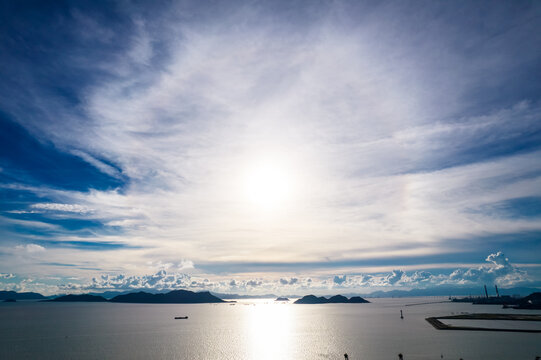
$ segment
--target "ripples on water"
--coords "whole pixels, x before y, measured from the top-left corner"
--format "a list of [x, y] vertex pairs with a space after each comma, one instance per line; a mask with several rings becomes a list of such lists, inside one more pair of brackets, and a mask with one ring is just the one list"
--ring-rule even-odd
[[[244, 301], [233, 305], [228, 304], [166, 305], [98, 303], [17, 303], [0, 305], [0, 359], [233, 359], [342, 359], [346, 351], [351, 359], [373, 360], [396, 359], [399, 352], [404, 354], [405, 360], [422, 359], [453, 359], [521, 359], [532, 360], [541, 353], [541, 334], [456, 331], [438, 331], [428, 324], [423, 318], [463, 312], [500, 312], [517, 313], [516, 310], [459, 303], [447, 303], [405, 307], [407, 303], [439, 300], [434, 298], [400, 299], [372, 299], [372, 304], [345, 304], [299, 305], [275, 303], [271, 300]], [[189, 315], [188, 320], [174, 320], [174, 316]], [[400, 308], [404, 311], [404, 319], [400, 320]]]

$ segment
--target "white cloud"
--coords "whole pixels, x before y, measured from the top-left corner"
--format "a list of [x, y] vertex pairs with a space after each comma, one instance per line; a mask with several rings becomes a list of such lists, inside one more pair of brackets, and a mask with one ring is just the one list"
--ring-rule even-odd
[[[481, 235], [541, 230], [541, 224], [535, 219], [496, 219], [474, 208], [516, 197], [541, 196], [539, 151], [506, 156], [468, 159], [464, 151], [482, 144], [487, 151], [539, 128], [540, 103], [520, 101], [502, 108], [484, 108], [471, 115], [463, 98], [487, 79], [487, 73], [501, 69], [490, 58], [512, 68], [519, 60], [512, 54], [486, 49], [475, 58], [465, 55], [452, 39], [454, 32], [444, 21], [430, 18], [430, 23], [441, 31], [401, 34], [399, 28], [409, 19], [379, 10], [353, 28], [343, 26], [348, 15], [337, 10], [290, 31], [278, 20], [255, 6], [225, 13], [207, 23], [176, 22], [169, 18], [160, 19], [169, 37], [162, 40], [145, 19], [137, 18], [131, 48], [106, 68], [114, 75], [81, 91], [80, 117], [41, 97], [42, 112], [59, 121], [26, 120], [24, 124], [110, 176], [127, 180], [125, 188], [112, 190], [65, 191], [43, 187], [26, 189], [52, 201], [31, 205], [32, 211], [54, 211], [81, 215], [120, 228], [119, 234], [97, 233], [90, 239], [97, 242], [113, 240], [145, 250], [106, 256], [99, 252], [74, 255], [80, 265], [86, 260], [108, 271], [132, 266], [141, 271], [159, 258], [166, 271], [185, 271], [209, 259], [225, 263], [261, 262], [340, 261], [400, 255], [432, 255], [460, 251], [460, 245], [448, 239], [475, 239]], [[239, 180], [253, 165], [270, 158], [277, 159], [294, 179], [296, 191], [286, 206], [271, 215], [246, 203]], [[321, 286], [391, 285], [431, 281], [431, 276], [420, 272], [410, 276], [399, 271], [384, 275], [338, 276]], [[85, 15], [77, 14], [83, 37], [103, 33], [103, 42], [111, 41], [111, 31]], [[60, 231], [58, 225], [2, 218], [11, 224]], [[155, 41], [161, 40], [167, 56], [159, 66], [151, 66]], [[489, 271], [473, 270], [456, 276], [473, 279]], [[260, 279], [239, 280], [237, 286], [260, 286]], [[495, 265], [494, 276], [510, 269], [504, 265]], [[155, 278], [130, 278], [146, 286]], [[69, 233], [70, 241], [89, 239]], [[289, 287], [303, 285], [282, 277]], [[410, 249], [401, 250], [403, 242], [412, 244]], [[174, 6], [169, 13], [179, 15]], [[26, 118], [23, 112], [13, 118]], [[155, 280], [165, 286], [169, 281]]]
[[471, 282], [473, 283], [486, 282], [490, 283], [495, 282], [502, 285], [516, 284], [528, 280], [526, 272], [512, 265], [502, 252], [498, 252], [489, 255], [486, 259], [487, 262], [492, 263], [489, 265], [481, 266], [464, 270], [460, 269], [455, 270], [449, 277], [450, 281], [455, 281], [459, 283], [466, 283]]
[[42, 246], [35, 244], [28, 244], [24, 245], [20, 245], [16, 246], [16, 249], [20, 251], [25, 251], [25, 252], [33, 254], [34, 253], [40, 253], [45, 251], [45, 248]]
[[38, 203], [30, 205], [33, 210], [34, 209], [50, 211], [70, 212], [83, 214], [93, 211], [84, 206], [76, 204], [49, 203]]
[[84, 152], [79, 150], [72, 150], [71, 152], [85, 161], [98, 169], [102, 172], [110, 176], [117, 178], [121, 177], [120, 171], [112, 166], [107, 164]]
[[91, 283], [81, 286], [85, 289], [110, 289], [118, 290], [141, 289], [154, 289], [158, 290], [184, 288], [189, 287], [191, 280], [189, 275], [176, 273], [168, 273], [164, 270], [162, 270], [153, 275], [134, 276], [118, 275], [103, 275], [98, 278], [93, 278]]

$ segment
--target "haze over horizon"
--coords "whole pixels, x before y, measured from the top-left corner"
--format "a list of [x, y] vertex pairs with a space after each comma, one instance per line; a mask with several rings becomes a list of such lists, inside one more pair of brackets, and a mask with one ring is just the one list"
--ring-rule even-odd
[[35, 291], [46, 294], [133, 289], [183, 289], [245, 294], [366, 293], [377, 290], [424, 288], [441, 285], [541, 286], [541, 40], [541, 3], [530, 1], [335, 1], [236, 1], [76, 2], [2, 1], [0, 9], [0, 290]]

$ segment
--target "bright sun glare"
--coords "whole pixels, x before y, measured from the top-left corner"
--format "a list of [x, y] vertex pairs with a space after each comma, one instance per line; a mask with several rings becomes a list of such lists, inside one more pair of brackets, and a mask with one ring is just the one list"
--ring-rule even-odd
[[290, 174], [287, 169], [271, 162], [266, 162], [253, 167], [246, 173], [244, 186], [245, 194], [249, 202], [260, 208], [267, 210], [272, 210], [278, 208], [289, 200], [291, 196], [293, 184]]

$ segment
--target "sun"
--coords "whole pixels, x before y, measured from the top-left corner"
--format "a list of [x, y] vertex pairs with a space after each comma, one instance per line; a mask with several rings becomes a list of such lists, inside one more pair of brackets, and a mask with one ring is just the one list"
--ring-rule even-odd
[[287, 203], [291, 199], [293, 188], [293, 181], [290, 173], [287, 168], [273, 162], [267, 161], [254, 164], [246, 173], [244, 181], [244, 190], [246, 198], [250, 203], [259, 208], [266, 210], [273, 210], [279, 208]]

